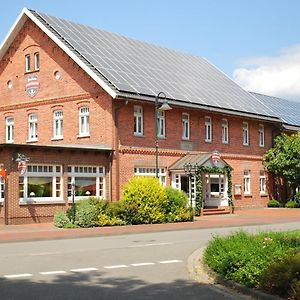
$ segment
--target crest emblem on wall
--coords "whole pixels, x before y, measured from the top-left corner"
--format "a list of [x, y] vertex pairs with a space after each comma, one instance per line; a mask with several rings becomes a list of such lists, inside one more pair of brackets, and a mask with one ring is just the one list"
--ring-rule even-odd
[[221, 157], [220, 153], [218, 151], [214, 151], [211, 156], [212, 161], [215, 167], [216, 166], [217, 166]]
[[38, 76], [36, 75], [31, 75], [27, 77], [27, 82], [25, 86], [26, 92], [29, 97], [33, 97], [37, 94], [39, 89], [39, 85]]

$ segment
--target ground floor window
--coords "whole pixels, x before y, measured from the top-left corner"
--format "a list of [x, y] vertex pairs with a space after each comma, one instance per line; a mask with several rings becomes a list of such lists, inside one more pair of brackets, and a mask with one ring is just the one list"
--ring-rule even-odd
[[262, 169], [260, 172], [260, 192], [261, 194], [265, 194], [266, 192], [266, 178], [265, 173]]
[[251, 194], [250, 181], [250, 170], [244, 170], [244, 194], [248, 195]]
[[0, 202], [1, 204], [4, 200], [4, 183], [5, 185], [4, 180], [4, 179], [1, 175], [0, 178]]
[[28, 165], [27, 170], [25, 174], [19, 177], [19, 196], [21, 201], [36, 201], [59, 200], [63, 200], [62, 191], [62, 166], [56, 165]]
[[68, 166], [68, 194], [69, 200], [72, 196], [72, 183], [74, 183], [75, 189], [75, 200], [79, 199], [92, 196], [99, 197], [104, 197], [105, 193], [105, 168], [101, 166]]
[[[135, 166], [134, 171], [135, 176], [148, 176], [155, 177], [156, 175], [156, 168], [148, 167], [136, 167]], [[166, 184], [166, 173], [165, 168], [159, 168], [158, 171], [158, 177], [161, 184], [161, 185], [165, 186]]]
[[224, 198], [225, 194], [224, 183], [224, 175], [222, 174], [207, 174], [205, 175], [206, 187], [206, 198]]

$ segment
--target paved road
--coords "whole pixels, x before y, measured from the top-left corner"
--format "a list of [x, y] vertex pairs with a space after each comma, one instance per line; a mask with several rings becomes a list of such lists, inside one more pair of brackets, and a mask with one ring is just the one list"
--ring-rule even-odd
[[[187, 269], [187, 259], [194, 250], [205, 245], [213, 234], [226, 234], [238, 228], [222, 228], [220, 229], [205, 229], [150, 233], [74, 239], [0, 244], [0, 299], [89, 299], [213, 299], [249, 299], [210, 285], [198, 283], [190, 278]], [[246, 227], [248, 231], [271, 230], [300, 229], [300, 222], [284, 224]]]

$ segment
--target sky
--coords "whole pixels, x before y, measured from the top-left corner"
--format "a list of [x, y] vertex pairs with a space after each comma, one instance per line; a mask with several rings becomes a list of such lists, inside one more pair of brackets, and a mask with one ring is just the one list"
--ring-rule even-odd
[[10, 0], [0, 12], [0, 41], [2, 42], [24, 6], [25, 7], [69, 20], [165, 47], [203, 57], [247, 90], [293, 100], [300, 102], [300, 0], [104, 0], [27, 0]]

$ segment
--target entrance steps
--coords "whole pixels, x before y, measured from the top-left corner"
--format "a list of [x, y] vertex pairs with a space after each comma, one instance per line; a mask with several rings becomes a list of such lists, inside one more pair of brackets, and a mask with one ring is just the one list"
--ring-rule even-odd
[[203, 215], [217, 215], [226, 214], [230, 214], [231, 212], [229, 207], [205, 207], [203, 210]]

